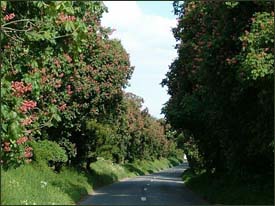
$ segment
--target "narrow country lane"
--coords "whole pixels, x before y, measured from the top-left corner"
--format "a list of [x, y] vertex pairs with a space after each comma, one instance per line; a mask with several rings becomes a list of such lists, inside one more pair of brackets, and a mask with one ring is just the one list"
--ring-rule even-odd
[[181, 175], [184, 170], [188, 167], [187, 162], [180, 165], [157, 173], [152, 174], [124, 180], [113, 184], [108, 186], [103, 187], [95, 191], [84, 200], [79, 203], [79, 205], [91, 205], [96, 206], [102, 205], [106, 206], [117, 205], [150, 205], [169, 206], [192, 205], [206, 205], [207, 203], [196, 195], [191, 191], [185, 187], [181, 179]]

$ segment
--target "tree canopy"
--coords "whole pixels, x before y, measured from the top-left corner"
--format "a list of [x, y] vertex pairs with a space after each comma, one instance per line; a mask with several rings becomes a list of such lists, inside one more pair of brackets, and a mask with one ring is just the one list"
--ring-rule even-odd
[[237, 172], [242, 176], [262, 172], [273, 171], [274, 134], [273, 125], [273, 112], [274, 98], [273, 94], [274, 70], [274, 2], [260, 2], [253, 1], [247, 2], [183, 1], [183, 3], [175, 1], [174, 6], [175, 14], [178, 15], [178, 25], [173, 30], [174, 36], [178, 42], [176, 46], [178, 56], [172, 63], [166, 77], [161, 84], [168, 87], [168, 93], [171, 97], [163, 109], [166, 118], [173, 128], [179, 132], [178, 140], [185, 151], [193, 169], [203, 168], [210, 172]]
[[[132, 161], [139, 159], [159, 158], [170, 154], [168, 150], [173, 147], [171, 142], [166, 139], [165, 132], [161, 125], [145, 111], [141, 111], [141, 98], [131, 94], [125, 94], [123, 90], [127, 85], [134, 68], [130, 63], [128, 54], [118, 40], [108, 38], [113, 30], [102, 26], [100, 21], [103, 13], [108, 11], [102, 2], [66, 1], [1, 1], [1, 96], [1, 131], [2, 149], [1, 162], [6, 168], [32, 161], [33, 153], [36, 158], [39, 153], [45, 156], [46, 149], [55, 144], [48, 141], [56, 142], [65, 150], [70, 163], [81, 163], [86, 162], [89, 169], [89, 163], [100, 157], [111, 159], [117, 162]], [[52, 152], [47, 155], [52, 156]]]

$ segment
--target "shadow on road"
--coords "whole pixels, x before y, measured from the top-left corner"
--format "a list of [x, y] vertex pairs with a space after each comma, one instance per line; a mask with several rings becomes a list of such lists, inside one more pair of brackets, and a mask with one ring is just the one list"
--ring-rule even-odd
[[77, 205], [92, 205], [94, 206], [99, 205], [103, 206], [120, 205], [126, 205], [130, 206], [141, 205], [177, 206], [186, 205], [206, 205], [207, 203], [196, 195], [194, 193], [184, 186], [181, 176], [184, 170], [188, 168], [188, 163], [184, 163], [180, 165], [166, 170], [164, 170], [153, 174], [141, 176], [134, 178], [121, 181], [101, 188], [97, 190], [91, 195], [81, 202]]

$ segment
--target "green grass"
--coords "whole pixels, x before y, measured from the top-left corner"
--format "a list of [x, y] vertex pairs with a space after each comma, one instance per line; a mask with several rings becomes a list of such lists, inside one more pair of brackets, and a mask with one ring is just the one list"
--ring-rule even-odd
[[1, 197], [3, 205], [13, 205], [18, 204], [23, 205], [28, 204], [33, 205], [38, 204], [36, 205], [46, 204], [50, 205], [63, 204], [72, 204], [76, 201], [83, 195], [87, 194], [87, 190], [88, 191], [92, 189], [91, 185], [88, 183], [88, 179], [86, 175], [77, 171], [73, 169], [66, 168], [58, 174], [54, 173], [51, 169], [45, 167], [41, 168], [37, 166], [33, 165], [27, 165], [16, 169], [12, 169], [8, 171], [2, 171], [1, 176]]
[[183, 179], [186, 186], [212, 204], [221, 204], [230, 205], [234, 204], [241, 205], [274, 205], [274, 191], [273, 182], [274, 182], [272, 177], [259, 177], [256, 179], [251, 179], [248, 181], [241, 180], [228, 175], [221, 177], [214, 177], [213, 175], [209, 175], [205, 173], [194, 175], [190, 170], [186, 170], [183, 175]]
[[165, 159], [150, 161], [145, 160], [141, 161], [137, 161], [133, 163], [129, 163], [122, 165], [114, 164], [110, 161], [106, 160], [100, 160], [96, 162], [91, 164], [90, 166], [92, 170], [92, 177], [91, 177], [94, 187], [102, 186], [103, 185], [110, 184], [124, 178], [129, 177], [133, 177], [139, 175], [143, 175], [158, 171], [181, 163], [181, 160], [174, 158], [168, 158], [170, 159]]
[[169, 160], [165, 159], [152, 161], [139, 161], [129, 164], [122, 165], [114, 164], [112, 162], [105, 160], [100, 160], [90, 165], [93, 172], [89, 173], [70, 168], [63, 168], [60, 173], [55, 173], [50, 168], [41, 166], [34, 164], [26, 165], [15, 169], [11, 169], [7, 171], [2, 171], [1, 176], [1, 205], [51, 205], [73, 205], [95, 188], [103, 185], [110, 184], [124, 178], [151, 173], [174, 165], [180, 163], [180, 161], [174, 158]]

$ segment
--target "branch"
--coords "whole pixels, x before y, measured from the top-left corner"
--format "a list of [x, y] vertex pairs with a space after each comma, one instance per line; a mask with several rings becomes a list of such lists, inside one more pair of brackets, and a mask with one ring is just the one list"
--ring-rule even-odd
[[6, 32], [10, 32], [14, 31], [17, 32], [15, 31], [22, 32], [26, 32], [32, 30], [32, 28], [24, 29], [15, 29], [8, 27], [6, 27], [2, 30], [11, 30]]
[[4, 24], [0, 27], [2, 28], [5, 27], [7, 25], [13, 24], [19, 22], [32, 22], [33, 21], [34, 22], [36, 20], [26, 19], [18, 19], [20, 20], [15, 20]]
[[55, 37], [53, 38], [55, 39], [61, 38], [65, 37], [72, 36], [72, 34], [65, 34], [67, 35], [63, 35]]
[[[8, 32], [4, 31], [4, 34], [14, 40], [18, 42], [21, 42], [19, 40], [12, 36], [8, 35]], [[22, 41], [21, 37], [20, 40]]]

